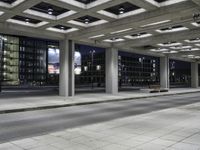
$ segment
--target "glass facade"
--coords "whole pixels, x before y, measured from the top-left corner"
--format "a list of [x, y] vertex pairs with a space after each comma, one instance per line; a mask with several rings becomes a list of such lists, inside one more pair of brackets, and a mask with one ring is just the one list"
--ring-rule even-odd
[[[24, 86], [28, 87], [43, 86], [58, 86], [60, 69], [59, 54], [60, 56], [59, 43], [56, 41], [16, 36], [0, 35], [0, 84], [4, 87], [17, 87]], [[156, 57], [143, 55], [121, 51], [118, 52], [118, 62], [119, 90], [128, 88], [133, 89], [146, 88], [150, 85], [160, 84], [160, 60]], [[105, 49], [86, 45], [75, 44], [75, 52], [74, 56], [75, 62], [74, 66], [75, 80], [75, 86], [76, 92], [83, 91], [96, 91], [98, 90], [105, 91]], [[170, 87], [191, 87], [191, 63], [170, 59], [169, 63], [170, 71]]]
[[[58, 48], [58, 42], [32, 38], [2, 35], [1, 38], [1, 50], [2, 54], [1, 61], [1, 68], [2, 80], [1, 84], [4, 86], [28, 86], [28, 87], [48, 85], [51, 84], [51, 80], [54, 80], [54, 76], [50, 76], [48, 72], [48, 49], [50, 48], [54, 49]], [[56, 82], [58, 86], [58, 78]]]
[[75, 47], [75, 83], [76, 91], [83, 89], [91, 91], [92, 90], [97, 90], [97, 89], [101, 90], [105, 90], [105, 49], [102, 48], [89, 46], [76, 44]]
[[169, 62], [170, 76], [170, 86], [171, 88], [176, 87], [191, 87], [191, 64], [190, 62], [186, 62], [177, 60], [172, 60], [171, 58]]
[[135, 53], [122, 52], [120, 51], [118, 55], [118, 60], [119, 80], [119, 89], [121, 89], [125, 87], [136, 87], [140, 88], [143, 87], [147, 87], [152, 84], [159, 84], [160, 77], [159, 76], [159, 65], [160, 63], [159, 58], [149, 56], [134, 54]]
[[48, 82], [46, 82], [50, 85], [58, 85], [59, 79], [59, 74], [60, 70], [59, 67], [60, 67], [59, 62], [60, 64], [59, 59], [60, 51], [58, 45], [54, 44], [50, 44], [49, 46], [48, 44], [48, 63], [47, 61], [48, 65], [48, 74], [47, 79], [48, 77]]
[[200, 64], [198, 64], [198, 73], [199, 85], [200, 87]]
[[2, 85], [19, 85], [19, 38], [10, 36], [4, 36], [3, 39], [3, 57], [2, 61], [3, 67], [3, 78]]
[[3, 58], [3, 40], [1, 36], [0, 39], [0, 93], [2, 89], [3, 73], [3, 60], [2, 62]]

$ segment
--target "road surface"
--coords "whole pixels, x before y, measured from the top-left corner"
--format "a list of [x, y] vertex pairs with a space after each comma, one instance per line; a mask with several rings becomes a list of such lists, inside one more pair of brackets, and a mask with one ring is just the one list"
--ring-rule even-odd
[[0, 114], [0, 143], [3, 143], [12, 140], [20, 139], [49, 133], [75, 127], [97, 123], [125, 117], [131, 116], [158, 111], [164, 109], [176, 107], [190, 104], [200, 102], [200, 93], [194, 93], [192, 94], [188, 94], [172, 96], [154, 97], [153, 98], [137, 99], [126, 101], [115, 102], [95, 104], [90, 105], [78, 106], [45, 110], [33, 111], [16, 113], [4, 114]]

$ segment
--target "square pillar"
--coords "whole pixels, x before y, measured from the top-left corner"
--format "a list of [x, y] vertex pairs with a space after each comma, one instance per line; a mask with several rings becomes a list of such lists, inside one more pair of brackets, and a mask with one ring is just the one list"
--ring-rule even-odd
[[59, 84], [59, 95], [62, 96], [66, 97], [70, 96], [74, 96], [74, 45], [73, 41], [65, 39], [65, 40], [60, 41], [60, 67]]
[[198, 73], [199, 75], [198, 70], [198, 63], [196, 62], [192, 62], [191, 65], [191, 87], [194, 88], [198, 88], [199, 86], [199, 84]]
[[106, 93], [113, 94], [117, 94], [118, 92], [118, 50], [115, 48], [110, 48], [106, 50]]
[[69, 41], [69, 96], [74, 96], [75, 94], [75, 78], [74, 67], [75, 61], [74, 63], [75, 49], [75, 45], [74, 41], [70, 40]]
[[166, 55], [166, 57], [160, 57], [160, 87], [165, 89], [169, 89], [169, 59]]

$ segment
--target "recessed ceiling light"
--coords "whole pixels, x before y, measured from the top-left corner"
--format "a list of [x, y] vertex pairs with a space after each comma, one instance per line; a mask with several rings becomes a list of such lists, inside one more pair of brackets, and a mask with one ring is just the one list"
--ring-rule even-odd
[[84, 22], [85, 24], [89, 24], [89, 21], [91, 21], [87, 18], [85, 18]]
[[129, 28], [125, 29], [112, 32], [109, 34], [115, 34], [128, 31], [134, 29], [132, 28]]
[[179, 25], [177, 26], [171, 26], [167, 28], [164, 28], [156, 30], [156, 32], [161, 33], [168, 33], [182, 31], [190, 29], [189, 28]]
[[191, 23], [192, 25], [196, 27], [200, 27], [200, 22], [195, 22]]
[[197, 59], [200, 59], [200, 56], [196, 56], [193, 58]]
[[60, 27], [63, 31], [65, 27], [62, 26]]
[[185, 42], [190, 43], [199, 43], [200, 41], [200, 39], [198, 38], [193, 39], [185, 40]]
[[166, 47], [177, 46], [182, 45], [182, 43], [176, 42], [166, 42], [168, 43], [164, 43], [156, 44], [159, 46]]
[[29, 23], [30, 19], [26, 18], [25, 21], [27, 23]]
[[179, 50], [183, 52], [194, 51], [199, 51], [200, 49], [198, 48], [192, 48], [191, 49], [187, 49]]
[[94, 36], [88, 38], [91, 39], [102, 37], [106, 35], [102, 34], [100, 35], [98, 35]]
[[124, 36], [125, 38], [130, 39], [137, 39], [144, 38], [152, 36], [152, 34], [148, 33], [137, 33], [139, 34], [129, 35]]
[[196, 55], [188, 55], [188, 57], [194, 57]]
[[149, 51], [156, 52], [161, 52], [168, 51], [168, 49], [164, 48], [160, 48], [156, 49], [152, 49]]
[[176, 46], [172, 47], [169, 48], [177, 50], [180, 49], [185, 49], [192, 48], [192, 46]]
[[51, 15], [53, 14], [53, 9], [52, 8], [48, 8], [48, 14]]
[[105, 42], [111, 42], [109, 43], [119, 42], [126, 41], [124, 39], [120, 38], [113, 38], [109, 39], [102, 40]]
[[119, 14], [123, 14], [125, 11], [124, 7], [122, 5], [119, 9]]
[[145, 27], [157, 25], [166, 23], [172, 21], [170, 20], [164, 20], [162, 21], [151, 23], [145, 25], [139, 26], [141, 27]]
[[170, 54], [174, 53], [178, 53], [178, 51], [167, 51], [162, 53], [169, 54], [172, 53]]

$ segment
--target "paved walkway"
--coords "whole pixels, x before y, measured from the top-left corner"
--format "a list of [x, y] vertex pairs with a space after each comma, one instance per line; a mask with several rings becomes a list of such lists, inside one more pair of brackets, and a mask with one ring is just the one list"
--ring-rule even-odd
[[151, 97], [178, 94], [200, 92], [200, 88], [196, 89], [190, 88], [181, 88], [179, 89], [172, 89], [168, 92], [160, 93], [149, 93], [145, 90], [138, 91], [124, 92], [120, 92], [119, 94], [115, 95], [108, 94], [104, 93], [92, 94], [79, 94], [73, 97], [69, 98], [68, 98], [57, 96], [49, 95], [51, 96], [32, 96], [34, 97], [24, 95], [23, 97], [21, 96], [22, 97], [2, 98], [0, 96], [0, 114], [3, 113], [18, 112], [23, 111], [34, 110], [45, 109], [61, 107], [65, 107], [75, 105], [81, 105], [94, 103], [105, 102], [109, 102], [121, 100], [127, 100], [131, 99]]
[[81, 127], [77, 128], [69, 129], [44, 135], [15, 141], [11, 141], [0, 145], [0, 150], [200, 150], [200, 103], [193, 104], [184, 106], [157, 111], [151, 113], [128, 117], [121, 119], [117, 119], [110, 121]]

